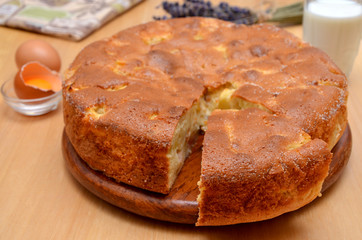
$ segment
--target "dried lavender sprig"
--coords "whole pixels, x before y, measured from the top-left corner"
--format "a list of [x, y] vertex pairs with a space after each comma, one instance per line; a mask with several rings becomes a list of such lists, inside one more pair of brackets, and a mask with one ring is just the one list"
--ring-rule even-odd
[[[221, 2], [215, 6], [209, 1], [199, 0], [186, 0], [181, 4], [178, 2], [173, 2], [163, 1], [161, 5], [166, 12], [170, 14], [171, 18], [184, 17], [194, 16], [211, 17], [233, 22], [240, 24], [252, 24], [257, 22], [257, 17], [255, 13], [246, 8], [241, 8], [237, 6], [231, 6], [226, 2]], [[155, 16], [154, 19], [156, 20], [167, 19], [167, 16]]]

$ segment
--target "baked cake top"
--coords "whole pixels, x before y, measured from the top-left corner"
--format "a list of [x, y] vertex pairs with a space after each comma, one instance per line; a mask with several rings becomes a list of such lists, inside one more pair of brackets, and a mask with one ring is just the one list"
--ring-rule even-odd
[[[262, 105], [273, 113], [285, 114], [297, 120], [305, 118], [307, 112], [313, 115], [303, 122], [303, 128], [309, 133], [316, 132], [314, 122], [332, 118], [333, 110], [345, 105], [347, 80], [344, 75], [325, 53], [303, 42], [288, 32], [270, 25], [255, 25], [250, 27], [208, 18], [188, 18], [152, 22], [127, 29], [107, 39], [101, 40], [86, 47], [77, 57], [68, 70], [65, 82], [65, 97], [96, 124], [105, 125], [123, 129], [136, 136], [140, 135], [166, 143], [171, 139], [178, 121], [191, 106], [208, 92], [231, 83], [236, 90], [232, 96]], [[299, 101], [310, 100], [310, 108], [298, 107]]]

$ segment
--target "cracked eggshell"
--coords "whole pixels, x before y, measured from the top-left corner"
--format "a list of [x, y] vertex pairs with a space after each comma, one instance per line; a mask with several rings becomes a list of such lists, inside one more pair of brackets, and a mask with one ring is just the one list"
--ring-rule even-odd
[[15, 77], [14, 84], [14, 89], [17, 96], [21, 99], [32, 99], [45, 97], [53, 94], [61, 90], [62, 84], [61, 78], [58, 73], [49, 69], [49, 68], [38, 62], [30, 62], [23, 65]]

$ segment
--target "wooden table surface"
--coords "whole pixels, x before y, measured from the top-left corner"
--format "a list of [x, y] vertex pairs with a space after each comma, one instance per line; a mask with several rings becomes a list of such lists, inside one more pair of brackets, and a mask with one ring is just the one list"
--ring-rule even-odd
[[[61, 139], [63, 128], [62, 106], [48, 114], [37, 117], [27, 117], [15, 112], [0, 98], [0, 239], [205, 239], [362, 239], [362, 123], [362, 48], [361, 46], [350, 79], [350, 92], [348, 105], [349, 121], [353, 137], [353, 148], [349, 164], [337, 183], [313, 203], [297, 211], [263, 222], [221, 227], [197, 227], [154, 220], [136, 215], [115, 207], [94, 196], [80, 185], [66, 169], [61, 148]], [[14, 29], [0, 27], [0, 82], [13, 78], [17, 70], [14, 59], [17, 46], [27, 39], [39, 38], [50, 42], [61, 54], [63, 72], [79, 51], [89, 43], [108, 36], [130, 26], [152, 20], [152, 16], [157, 12], [154, 8], [162, 1], [156, 0], [147, 0], [104, 26], [83, 41], [74, 42]], [[285, 27], [284, 28], [302, 38], [302, 26]], [[255, 1], [243, 1], [244, 6], [255, 6]], [[281, 4], [294, 1], [276, 1]]]

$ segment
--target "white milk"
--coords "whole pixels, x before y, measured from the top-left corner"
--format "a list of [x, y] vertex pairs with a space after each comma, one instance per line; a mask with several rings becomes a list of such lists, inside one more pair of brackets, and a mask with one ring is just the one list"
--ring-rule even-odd
[[352, 69], [354, 60], [357, 54], [362, 33], [362, 1], [340, 0], [317, 0], [315, 1], [310, 1], [306, 5], [304, 11], [303, 24], [304, 40], [321, 49], [327, 53], [348, 77]]

